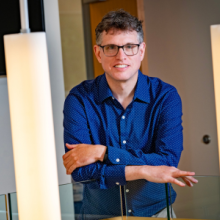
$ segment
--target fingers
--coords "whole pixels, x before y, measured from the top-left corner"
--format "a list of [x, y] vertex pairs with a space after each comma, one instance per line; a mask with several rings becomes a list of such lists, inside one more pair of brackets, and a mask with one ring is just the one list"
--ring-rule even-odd
[[199, 181], [193, 177], [195, 174], [195, 172], [183, 171], [182, 171], [178, 169], [175, 171], [174, 171], [172, 176], [175, 178], [177, 178], [181, 177], [185, 183], [185, 184], [180, 181], [176, 179], [172, 181], [174, 182], [173, 183], [178, 185], [181, 186], [185, 186], [186, 183], [187, 186], [192, 187], [193, 185], [193, 183], [197, 183]]
[[193, 183], [196, 183], [194, 184], [198, 183], [198, 180], [191, 176], [187, 176], [184, 178], [186, 178]]
[[[76, 145], [71, 145], [67, 143], [66, 142], [66, 147], [71, 150], [72, 150], [78, 146]], [[62, 156], [63, 160], [64, 160], [71, 155], [71, 153], [73, 152], [69, 151]]]
[[69, 175], [77, 168], [75, 164], [74, 164], [67, 170], [66, 174]]
[[70, 160], [67, 158], [63, 163], [66, 169], [66, 174], [71, 174], [77, 167], [77, 163], [75, 161], [71, 160]]
[[67, 168], [68, 164], [72, 162], [73, 164], [75, 162], [74, 158], [70, 157], [67, 157], [67, 158], [63, 160], [63, 163], [66, 168]]
[[170, 180], [170, 182], [182, 187], [186, 186], [185, 185], [184, 183], [174, 178], [173, 178], [171, 182]]
[[193, 185], [194, 182], [195, 184], [198, 183], [198, 180], [190, 176], [185, 176], [187, 177], [181, 177], [186, 184], [190, 187], [194, 186]]
[[187, 186], [192, 187], [193, 185], [191, 181], [186, 177], [182, 177], [183, 181], [185, 182]]
[[69, 151], [62, 156], [63, 160], [64, 160], [70, 156], [71, 155], [71, 151]]
[[66, 147], [69, 149], [72, 149], [78, 145], [70, 144], [66, 143]]
[[178, 170], [174, 172], [174, 177], [179, 178], [177, 177], [190, 176], [194, 176], [195, 174], [195, 172], [184, 171]]

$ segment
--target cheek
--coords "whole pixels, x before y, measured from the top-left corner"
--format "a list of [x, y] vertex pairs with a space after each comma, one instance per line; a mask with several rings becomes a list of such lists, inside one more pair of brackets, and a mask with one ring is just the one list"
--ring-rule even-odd
[[108, 72], [110, 68], [107, 62], [103, 60], [102, 60], [101, 64], [103, 69], [106, 73], [107, 70]]
[[141, 58], [140, 57], [136, 57], [138, 58], [134, 59], [132, 63], [134, 64], [132, 65], [135, 69], [138, 68], [139, 70], [141, 63]]
[[112, 64], [110, 63], [113, 63], [109, 60], [105, 58], [104, 57], [101, 61], [102, 66], [104, 70], [111, 70], [112, 68]]

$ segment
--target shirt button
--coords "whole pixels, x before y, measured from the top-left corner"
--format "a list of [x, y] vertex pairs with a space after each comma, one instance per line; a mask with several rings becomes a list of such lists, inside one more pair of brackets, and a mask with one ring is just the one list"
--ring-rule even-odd
[[126, 189], [126, 193], [130, 192], [129, 191], [129, 189]]
[[120, 162], [120, 159], [118, 158], [117, 157], [116, 162]]
[[126, 140], [125, 141], [124, 139], [123, 144], [126, 144]]
[[122, 119], [125, 119], [125, 116], [122, 116]]
[[133, 211], [130, 209], [127, 211], [130, 213]]
[[116, 182], [116, 185], [119, 185], [119, 182]]

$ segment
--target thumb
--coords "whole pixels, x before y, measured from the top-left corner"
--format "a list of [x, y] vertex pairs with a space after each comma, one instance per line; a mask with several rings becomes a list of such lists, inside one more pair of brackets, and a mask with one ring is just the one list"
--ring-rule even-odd
[[76, 145], [71, 144], [73, 145], [66, 143], [66, 147], [69, 149], [73, 149]]

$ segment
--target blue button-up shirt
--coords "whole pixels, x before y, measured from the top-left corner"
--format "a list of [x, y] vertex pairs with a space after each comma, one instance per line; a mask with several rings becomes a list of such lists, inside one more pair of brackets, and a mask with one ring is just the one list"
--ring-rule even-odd
[[[96, 180], [84, 185], [83, 213], [92, 214], [120, 215], [120, 206], [119, 189], [118, 185], [126, 185], [127, 191], [126, 196], [129, 215], [140, 216], [151, 216], [166, 207], [164, 184], [158, 184], [142, 180], [134, 181], [126, 183], [125, 176], [125, 166], [130, 165], [150, 165], [154, 166], [163, 165], [173, 166], [177, 167], [183, 147], [182, 127], [181, 122], [182, 111], [181, 100], [176, 89], [172, 86], [156, 78], [145, 76], [139, 70], [137, 84], [135, 90], [133, 100], [125, 110], [111, 92], [104, 74], [93, 80], [88, 80], [83, 82], [71, 90], [65, 101], [64, 110], [64, 143], [75, 144], [79, 143], [92, 144], [99, 144], [107, 146], [108, 150], [108, 159], [104, 162], [98, 162], [76, 169], [72, 174], [72, 178], [76, 181]], [[172, 189], [172, 201], [174, 201], [176, 196]]]

